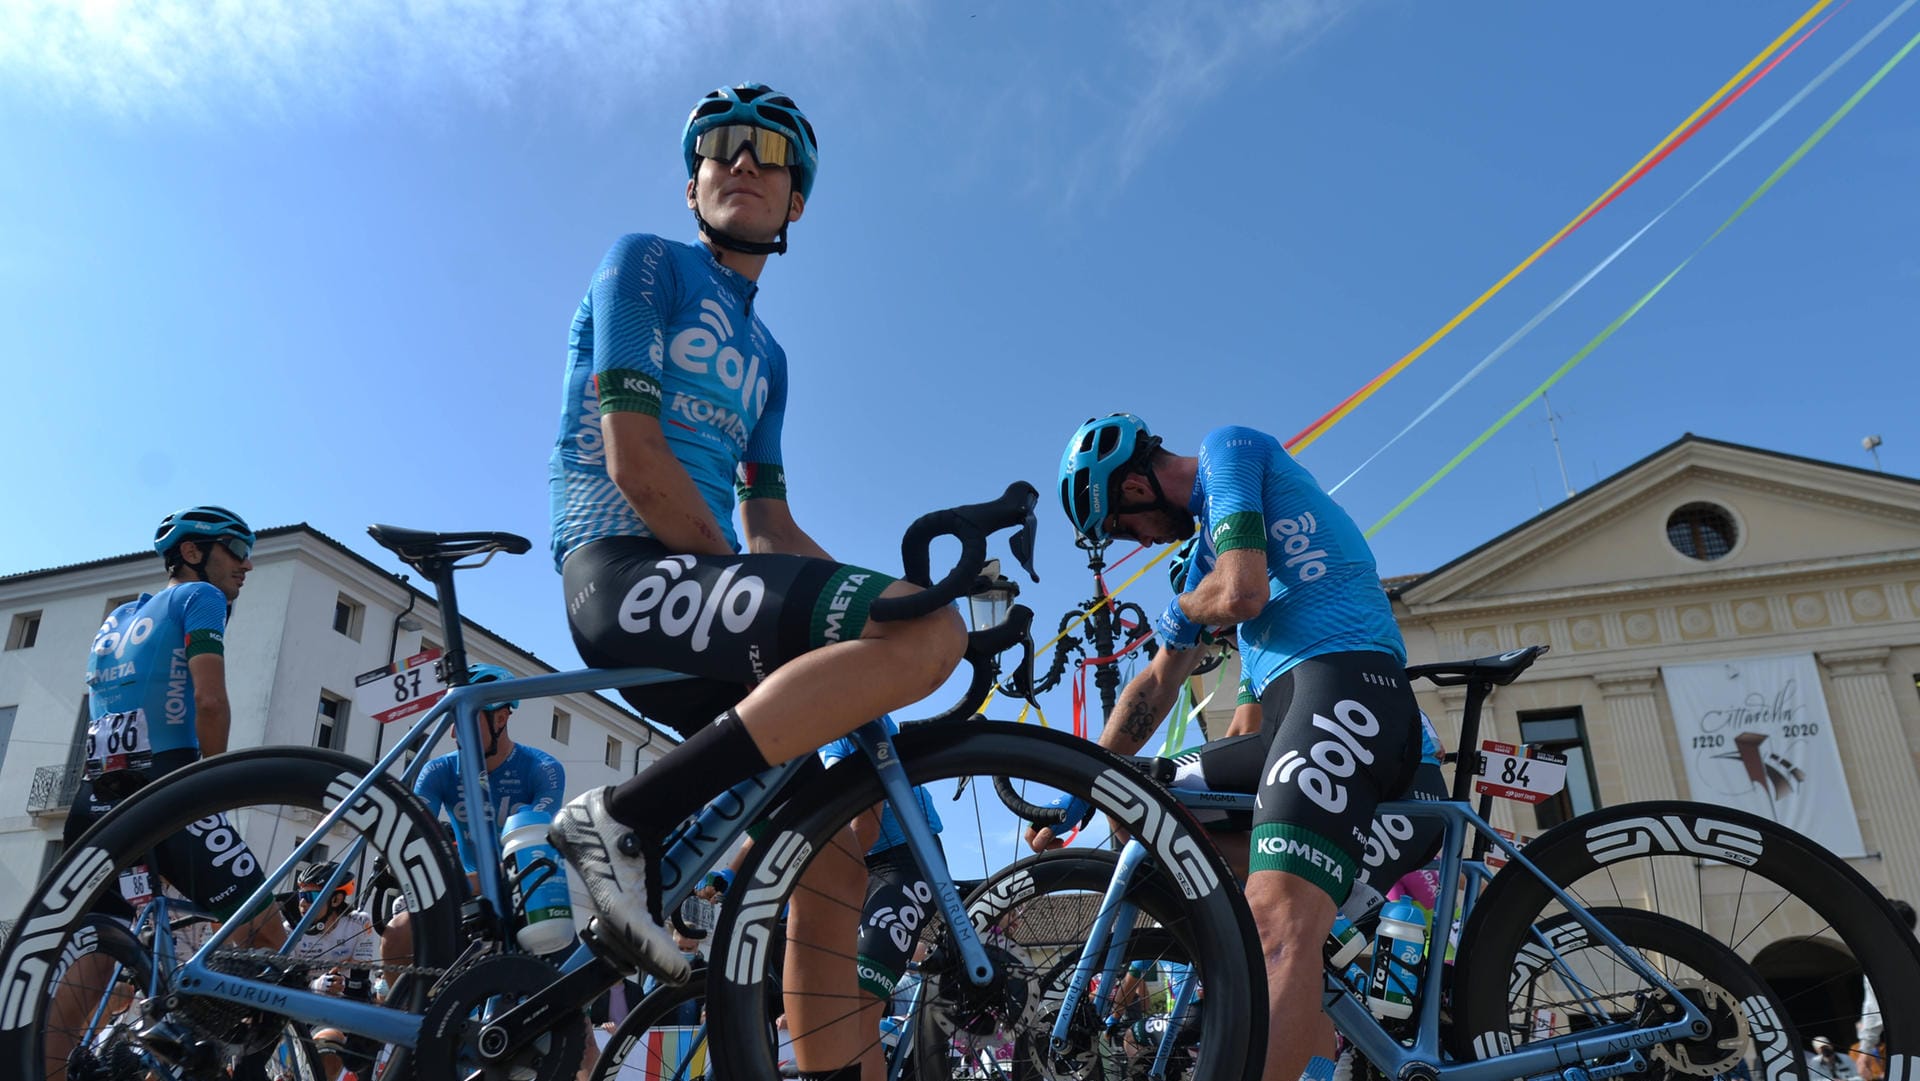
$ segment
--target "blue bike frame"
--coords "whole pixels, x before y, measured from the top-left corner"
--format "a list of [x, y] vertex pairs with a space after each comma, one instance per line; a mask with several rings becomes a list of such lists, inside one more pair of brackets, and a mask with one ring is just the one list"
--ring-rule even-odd
[[[1376, 813], [1443, 819], [1445, 827], [1440, 870], [1442, 883], [1457, 883], [1469, 868], [1462, 854], [1470, 830], [1484, 836], [1546, 885], [1570, 916], [1639, 975], [1683, 1007], [1683, 1017], [1651, 1028], [1607, 1020], [1577, 1034], [1531, 1043], [1517, 1051], [1507, 1047], [1487, 1049], [1477, 1061], [1448, 1063], [1439, 1042], [1440, 994], [1421, 994], [1415, 1042], [1409, 1047], [1380, 1025], [1360, 996], [1329, 971], [1323, 1005], [1341, 1033], [1387, 1077], [1404, 1076], [1403, 1069], [1414, 1064], [1432, 1066], [1439, 1081], [1495, 1081], [1552, 1073], [1601, 1055], [1633, 1054], [1659, 1043], [1688, 1038], [1707, 1020], [1699, 1008], [1540, 870], [1465, 802], [1400, 800], [1381, 803]], [[1146, 854], [1145, 847], [1135, 839], [1122, 848], [1113, 878], [1095, 916], [1052, 1033], [1055, 1049], [1065, 1053], [1075, 1006], [1087, 993], [1097, 966], [1104, 973], [1094, 1006], [1102, 1016], [1123, 952], [1124, 928], [1130, 928], [1135, 908], [1125, 899], [1131, 882]], [[1252, 811], [1255, 799], [1249, 795], [1173, 791], [1174, 797], [1187, 804]], [[1171, 1046], [1191, 999], [1183, 987], [1155, 1060], [1153, 1078], [1163, 1077]], [[1432, 927], [1451, 928], [1455, 916], [1456, 890], [1444, 887], [1438, 892]], [[1426, 956], [1423, 988], [1442, 986], [1446, 949], [1434, 948]], [[1468, 877], [1468, 902], [1477, 896], [1486, 869], [1479, 865]], [[1567, 966], [1556, 950], [1535, 936], [1563, 972]]]
[[[422, 1015], [210, 970], [206, 962], [250, 917], [274, 904], [273, 888], [313, 852], [322, 839], [384, 774], [395, 769], [405, 752], [433, 747], [451, 725], [462, 749], [482, 747], [478, 717], [481, 705], [506, 698], [527, 699], [683, 680], [687, 676], [658, 668], [582, 669], [452, 687], [323, 817], [219, 930], [176, 973], [175, 986], [184, 991], [243, 1005], [255, 1005], [308, 1024], [331, 1026], [411, 1050], [416, 1044]], [[747, 780], [716, 799], [673, 838], [660, 863], [664, 911], [674, 911], [786, 787], [804, 759], [796, 759]], [[934, 889], [971, 981], [984, 986], [994, 972], [885, 728], [875, 720], [854, 731], [855, 742], [873, 764], [912, 855]], [[501, 869], [499, 840], [480, 759], [461, 750], [458, 762], [462, 795], [468, 807], [483, 809], [468, 831], [477, 866], [495, 869], [479, 876], [479, 894], [501, 915], [513, 911]], [[582, 944], [560, 966], [564, 973], [583, 967], [594, 955]], [[421, 754], [398, 775], [409, 788], [428, 758]], [[366, 841], [362, 837], [340, 859], [335, 884]], [[295, 943], [311, 921], [310, 912], [287, 940]]]

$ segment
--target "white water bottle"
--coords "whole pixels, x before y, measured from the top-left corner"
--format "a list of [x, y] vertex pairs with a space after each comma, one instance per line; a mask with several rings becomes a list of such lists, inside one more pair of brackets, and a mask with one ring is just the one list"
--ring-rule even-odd
[[1428, 918], [1425, 909], [1409, 898], [1400, 898], [1390, 903], [1381, 911], [1368, 1004], [1375, 1015], [1384, 1018], [1405, 1018], [1411, 1015], [1418, 987], [1420, 969], [1425, 956]]
[[552, 820], [551, 813], [528, 809], [509, 817], [503, 830], [502, 853], [509, 870], [520, 876], [537, 860], [544, 858], [552, 863], [551, 872], [544, 867], [533, 872], [531, 891], [517, 888], [525, 923], [516, 934], [520, 946], [534, 954], [550, 953], [568, 947], [575, 938], [575, 926], [564, 860], [547, 839], [547, 832]]

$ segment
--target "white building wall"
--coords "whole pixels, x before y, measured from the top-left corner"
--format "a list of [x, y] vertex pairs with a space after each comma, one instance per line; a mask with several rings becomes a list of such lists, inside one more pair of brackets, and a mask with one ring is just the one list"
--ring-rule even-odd
[[[395, 578], [304, 526], [264, 535], [226, 635], [227, 676], [234, 717], [228, 745], [233, 749], [275, 744], [314, 745], [322, 690], [352, 700], [356, 675], [386, 664], [395, 619], [406, 608], [409, 590]], [[65, 806], [33, 815], [26, 809], [37, 773], [65, 766], [82, 706], [87, 652], [112, 598], [164, 588], [165, 577], [157, 556], [134, 556], [62, 571], [0, 578], [0, 633], [22, 612], [42, 612], [36, 645], [0, 653], [0, 707], [17, 706], [11, 737], [0, 751], [0, 921], [14, 917], [41, 873], [49, 842], [61, 837]], [[591, 694], [521, 702], [510, 727], [514, 739], [552, 754], [566, 766], [568, 795], [624, 780], [670, 744], [624, 709]], [[554, 670], [469, 621], [464, 629], [470, 662], [495, 662], [520, 675]], [[408, 722], [382, 728], [356, 707], [347, 709], [344, 751], [372, 761], [377, 744], [387, 748], [405, 733]], [[428, 600], [419, 600], [397, 636], [395, 656], [402, 659], [419, 651], [424, 641], [445, 645], [437, 611]], [[362, 606], [357, 640], [333, 629], [335, 602], [343, 594]], [[555, 709], [571, 715], [565, 743], [552, 738]], [[620, 763], [611, 769], [603, 761], [609, 736], [620, 741]], [[433, 752], [453, 749], [448, 737]]]

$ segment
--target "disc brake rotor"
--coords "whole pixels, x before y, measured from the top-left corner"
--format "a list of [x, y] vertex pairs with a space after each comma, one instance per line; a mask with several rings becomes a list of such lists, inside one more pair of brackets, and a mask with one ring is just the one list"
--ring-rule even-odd
[[[1707, 1035], [1693, 1040], [1655, 1046], [1648, 1052], [1654, 1061], [1675, 1073], [1693, 1076], [1714, 1076], [1728, 1072], [1742, 1057], [1749, 1040], [1749, 1025], [1745, 1012], [1731, 993], [1717, 984], [1699, 980], [1677, 981], [1675, 987], [1704, 1012], [1710, 1027]], [[1680, 1012], [1677, 1006], [1663, 1002], [1662, 1010], [1677, 1016]]]

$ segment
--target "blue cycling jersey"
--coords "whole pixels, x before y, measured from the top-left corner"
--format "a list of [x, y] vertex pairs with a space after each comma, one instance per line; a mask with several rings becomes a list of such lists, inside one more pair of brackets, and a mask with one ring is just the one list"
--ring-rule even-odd
[[194, 655], [223, 653], [228, 600], [218, 588], [206, 582], [188, 582], [141, 596], [112, 610], [96, 634], [87, 666], [90, 724], [85, 769], [88, 777], [123, 769], [148, 769], [155, 753], [198, 750], [195, 697], [188, 662]]
[[1242, 664], [1256, 695], [1263, 694], [1273, 679], [1306, 658], [1337, 652], [1366, 650], [1389, 653], [1405, 662], [1405, 648], [1369, 548], [1358, 527], [1272, 436], [1247, 427], [1229, 426], [1212, 431], [1200, 444], [1198, 471], [1189, 509], [1201, 519], [1188, 581], [1189, 592], [1212, 568], [1221, 552], [1244, 548], [1265, 548], [1270, 600], [1259, 615], [1238, 625]]
[[[906, 839], [889, 803], [882, 808], [880, 837], [866, 855], [870, 856], [904, 844]], [[822, 762], [830, 767], [842, 759], [858, 753], [854, 740], [849, 735], [822, 747], [819, 752]], [[915, 786], [913, 791], [933, 833], [937, 835], [943, 831], [943, 825], [934, 806], [930, 793], [922, 786]], [[879, 718], [890, 735], [898, 734], [898, 725], [889, 714]]]
[[552, 549], [557, 567], [575, 546], [604, 537], [653, 535], [607, 474], [600, 416], [627, 410], [658, 417], [670, 449], [688, 473], [732, 546], [739, 549], [732, 516], [737, 498], [786, 498], [779, 441], [787, 394], [786, 355], [751, 310], [757, 284], [720, 264], [705, 246], [686, 245], [641, 233], [619, 239], [602, 261], [574, 318], [560, 427], [550, 464]]
[[[486, 787], [494, 812], [493, 828], [498, 830], [512, 814], [528, 809], [551, 812], [563, 801], [566, 773], [561, 763], [547, 752], [518, 743], [505, 761], [487, 773]], [[467, 833], [468, 813], [461, 791], [455, 751], [432, 759], [422, 770], [415, 783], [415, 793], [426, 805], [430, 814], [437, 814], [444, 808], [448, 812], [463, 868], [471, 874], [478, 870], [471, 843]]]

